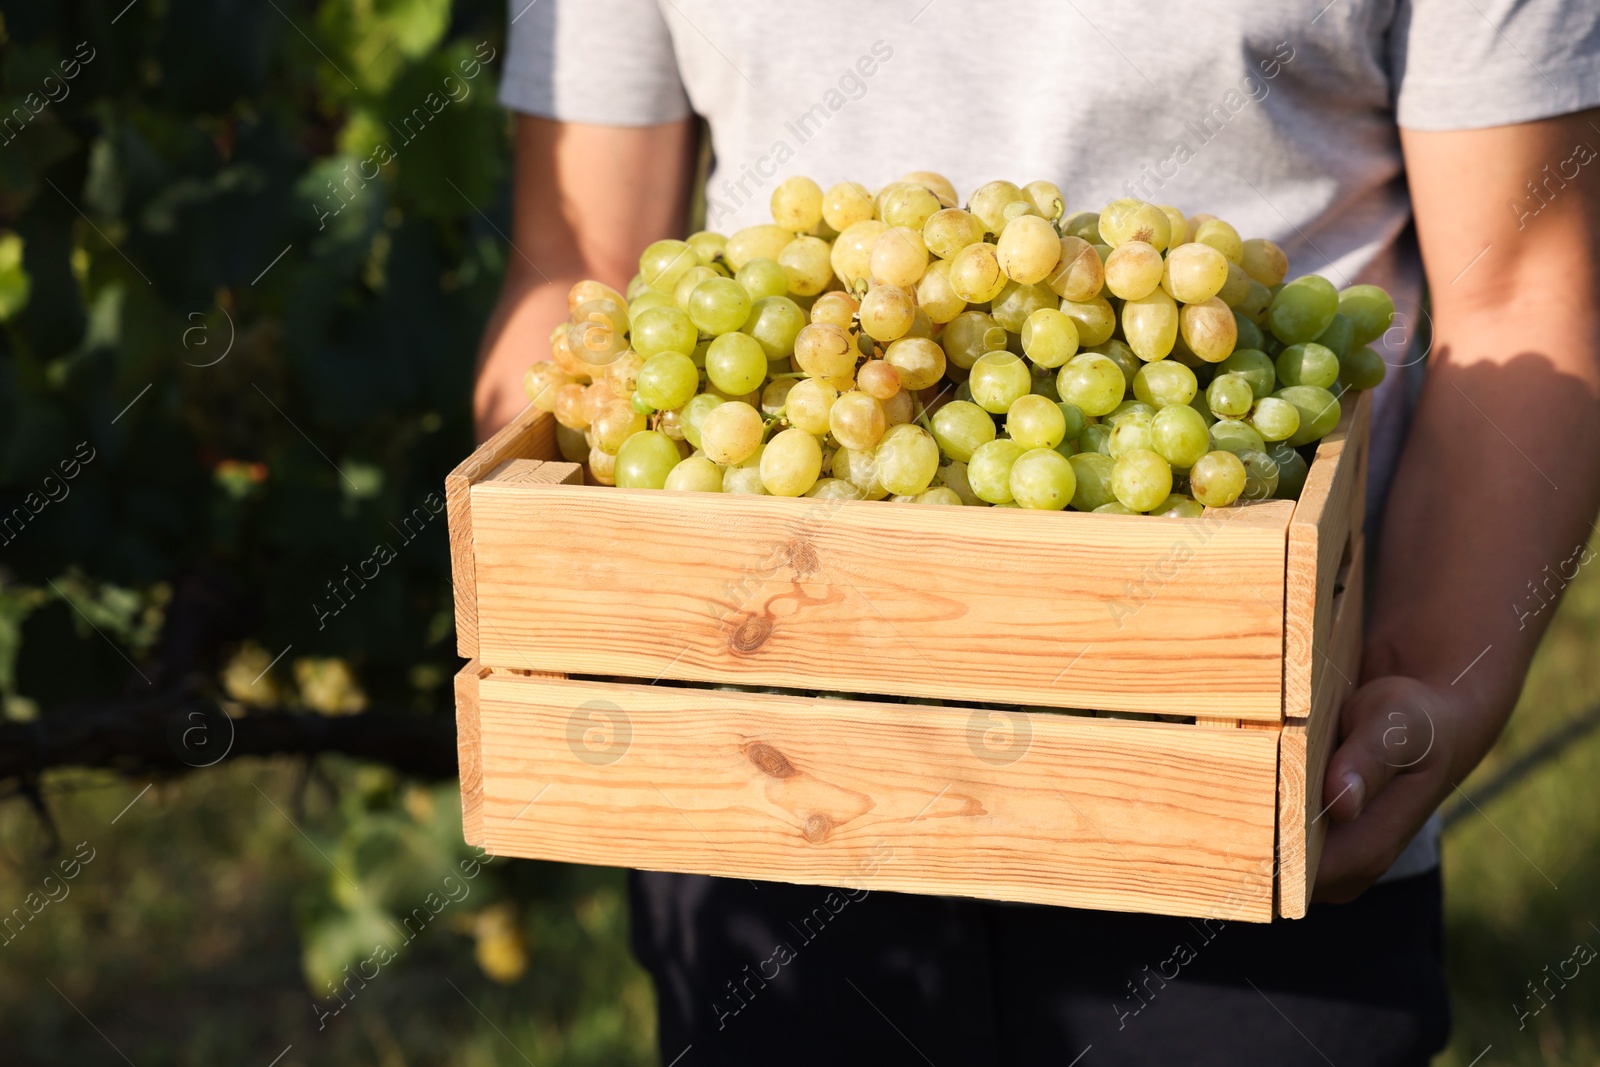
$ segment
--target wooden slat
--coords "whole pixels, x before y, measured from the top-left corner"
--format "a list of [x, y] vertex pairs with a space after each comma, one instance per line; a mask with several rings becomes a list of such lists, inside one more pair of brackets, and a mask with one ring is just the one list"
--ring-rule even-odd
[[1309, 716], [1286, 719], [1282, 733], [1279, 788], [1279, 913], [1289, 919], [1306, 915], [1328, 822], [1322, 784], [1330, 756], [1337, 744], [1340, 709], [1359, 683], [1363, 624], [1364, 544], [1358, 532], [1348, 566], [1339, 577], [1342, 590], [1333, 604], [1326, 642], [1319, 640], [1315, 653], [1325, 669], [1320, 672]]
[[454, 681], [455, 689], [458, 760], [464, 840], [470, 845], [482, 847], [484, 840], [483, 811], [482, 740], [479, 709], [479, 687], [481, 679], [488, 673], [478, 662], [472, 661], [456, 674]]
[[879, 704], [673, 687], [530, 679], [495, 672], [478, 685], [483, 759], [483, 842], [494, 854], [829, 885], [1255, 921], [1271, 918], [1277, 731], [1197, 729], [1188, 725], [1096, 719], [1046, 713], [1000, 715], [955, 707]]
[[1167, 519], [689, 493], [484, 481], [470, 488], [476, 570], [479, 656], [487, 664], [650, 679], [671, 678], [1024, 704], [1278, 721], [1282, 714], [1285, 541], [1293, 504], [1275, 501], [1199, 519]]
[[461, 656], [470, 659], [478, 656], [476, 585], [473, 563], [473, 542], [470, 490], [472, 485], [509, 459], [555, 460], [559, 458], [556, 446], [554, 418], [530, 404], [511, 422], [485, 442], [446, 477], [446, 493], [458, 651]]
[[1362, 392], [1355, 403], [1345, 405], [1339, 426], [1320, 443], [1289, 528], [1285, 607], [1284, 718], [1304, 718], [1310, 715], [1312, 696], [1326, 667], [1324, 658], [1313, 651], [1323, 645], [1331, 622], [1333, 580], [1352, 536], [1359, 535], [1363, 516], [1371, 400], [1370, 393]]

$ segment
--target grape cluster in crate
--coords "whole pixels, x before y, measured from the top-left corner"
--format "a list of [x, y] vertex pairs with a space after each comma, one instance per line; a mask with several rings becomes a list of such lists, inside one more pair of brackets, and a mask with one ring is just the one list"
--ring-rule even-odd
[[989, 182], [960, 209], [954, 188], [940, 175], [918, 171], [875, 192], [846, 181], [825, 191], [807, 177], [788, 178], [771, 195], [772, 224], [651, 244], [625, 294], [591, 280], [569, 292], [570, 320], [553, 331], [550, 360], [533, 363], [524, 382], [532, 404], [556, 416], [559, 450], [600, 483], [635, 488], [1185, 516], [1244, 500], [1298, 497], [1312, 445], [1337, 425], [1345, 392], [1375, 387], [1386, 365], [1371, 345], [1390, 327], [1395, 308], [1382, 288], [1359, 284], [1340, 291], [1317, 274], [1288, 281], [1286, 254], [1269, 239], [1244, 239], [1223, 219], [1132, 199], [1114, 200], [1098, 212], [1067, 213], [1061, 191], [1050, 182]]

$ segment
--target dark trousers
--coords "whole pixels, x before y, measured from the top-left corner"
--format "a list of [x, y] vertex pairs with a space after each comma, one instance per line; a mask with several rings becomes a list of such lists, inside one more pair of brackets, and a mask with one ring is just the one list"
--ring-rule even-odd
[[1351, 905], [1315, 905], [1306, 919], [1255, 925], [642, 872], [630, 874], [633, 950], [654, 979], [659, 1005], [661, 1065], [669, 1067], [721, 1064], [826, 1067], [934, 1064], [942, 1067], [1145, 1064], [1377, 1067], [1425, 1064], [1446, 1040], [1450, 1018], [1441, 960], [1441, 883], [1436, 871], [1375, 887]]

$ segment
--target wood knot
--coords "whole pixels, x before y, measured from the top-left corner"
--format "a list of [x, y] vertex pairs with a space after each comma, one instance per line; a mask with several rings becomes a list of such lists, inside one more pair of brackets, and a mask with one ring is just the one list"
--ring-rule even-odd
[[797, 538], [787, 543], [784, 547], [788, 565], [795, 572], [797, 577], [802, 579], [807, 578], [820, 570], [820, 561], [814, 548], [808, 541]]
[[753, 652], [766, 642], [774, 629], [771, 619], [761, 615], [746, 615], [742, 621], [734, 628], [728, 639], [730, 649], [735, 652], [745, 654]]
[[799, 772], [779, 750], [768, 744], [759, 742], [746, 747], [746, 755], [755, 766], [768, 776], [779, 779], [786, 779], [796, 776]]
[[833, 821], [826, 816], [819, 814], [812, 814], [805, 819], [801, 831], [808, 841], [814, 844], [819, 844], [826, 840], [834, 825]]

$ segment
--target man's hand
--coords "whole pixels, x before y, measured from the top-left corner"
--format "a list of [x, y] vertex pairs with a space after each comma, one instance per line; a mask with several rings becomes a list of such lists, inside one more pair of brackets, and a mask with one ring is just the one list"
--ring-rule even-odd
[[1316, 879], [1318, 899], [1351, 900], [1381, 875], [1441, 801], [1469, 774], [1493, 744], [1516, 702], [1532, 655], [1553, 612], [1525, 610], [1536, 587], [1540, 604], [1560, 593], [1545, 579], [1587, 543], [1600, 499], [1600, 254], [1600, 111], [1492, 129], [1441, 133], [1400, 131], [1432, 304], [1433, 340], [1424, 387], [1387, 503], [1363, 661], [1363, 684], [1343, 708], [1339, 747], [1330, 760], [1322, 796], [1332, 822]]
[[1477, 713], [1457, 694], [1397, 675], [1367, 682], [1346, 703], [1341, 714], [1342, 744], [1330, 761], [1324, 784], [1326, 816], [1331, 822], [1318, 869], [1318, 898], [1343, 903], [1355, 898], [1387, 870], [1405, 846], [1454, 787], [1450, 771], [1455, 762], [1460, 721]]

